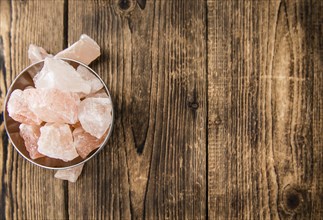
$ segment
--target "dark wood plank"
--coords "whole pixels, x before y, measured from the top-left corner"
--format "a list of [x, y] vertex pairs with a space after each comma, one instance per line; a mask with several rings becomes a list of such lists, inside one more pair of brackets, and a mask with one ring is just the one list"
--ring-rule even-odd
[[[27, 53], [28, 47], [30, 43], [41, 45], [53, 53], [60, 51], [63, 47], [64, 36], [63, 35], [63, 1], [40, 1], [0, 1], [0, 72], [1, 82], [0, 86], [1, 96], [1, 103], [3, 104], [6, 92], [12, 81], [19, 72], [29, 64]], [[62, 219], [66, 217], [64, 198], [64, 188], [62, 182], [53, 178], [53, 172], [32, 165], [26, 161], [14, 150], [12, 145], [8, 143], [8, 139], [5, 133], [4, 128], [3, 117], [1, 117], [1, 125], [0, 129], [2, 140], [0, 147], [0, 208], [1, 218], [10, 219]]]
[[206, 217], [206, 70], [205, 5], [195, 1], [147, 1], [143, 11], [135, 1], [101, 1], [97, 2], [83, 1], [69, 1], [69, 25], [68, 39], [69, 43], [74, 42], [83, 32], [95, 38], [102, 48], [103, 54], [98, 62], [93, 63], [92, 67], [102, 76], [111, 90], [116, 112], [116, 121], [113, 135], [104, 151], [87, 164], [82, 176], [76, 184], [69, 184], [69, 217], [74, 218], [98, 218], [109, 217], [113, 219], [145, 218], [149, 219], [182, 218], [193, 219]]
[[[10, 64], [11, 63], [10, 56], [10, 44], [9, 46], [10, 38], [10, 5], [10, 1], [0, 1], [0, 62], [0, 73], [1, 80], [0, 78], [1, 98], [1, 108], [3, 105], [7, 89], [10, 83], [10, 79], [11, 78], [7, 79], [7, 73], [11, 71]], [[8, 178], [8, 175], [6, 175], [7, 164], [6, 163], [8, 156], [8, 152], [7, 148], [8, 144], [8, 138], [5, 131], [3, 120], [3, 114], [1, 114], [1, 124], [0, 128], [1, 136], [1, 142], [0, 147], [1, 145], [0, 156], [1, 160], [0, 165], [0, 180], [1, 186], [0, 184], [1, 189], [0, 194], [0, 213], [6, 214], [10, 208], [6, 208], [7, 197], [6, 194], [7, 190], [7, 186], [6, 182]]]
[[[207, 95], [206, 54], [206, 6], [204, 1], [162, 1], [154, 5], [155, 16], [152, 45], [152, 58], [153, 72], [157, 78], [156, 129], [154, 136], [154, 143], [145, 209], [146, 218], [156, 217], [163, 219], [204, 219], [207, 207], [206, 202], [206, 120], [207, 106], [206, 99]], [[148, 19], [142, 18], [142, 22]]]
[[322, 118], [322, 53], [323, 49], [322, 38], [322, 1], [216, 1], [208, 0], [208, 87], [209, 116], [208, 125], [208, 196], [209, 200], [208, 209], [209, 219], [322, 219], [323, 202], [322, 197], [323, 176], [322, 171], [323, 150], [322, 131], [323, 127]]

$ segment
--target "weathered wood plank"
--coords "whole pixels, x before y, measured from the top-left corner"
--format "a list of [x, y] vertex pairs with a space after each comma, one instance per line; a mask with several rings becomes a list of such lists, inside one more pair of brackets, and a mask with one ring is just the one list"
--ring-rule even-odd
[[[1, 82], [0, 86], [1, 94], [1, 107], [3, 104], [6, 92], [12, 81], [19, 72], [29, 64], [27, 56], [27, 50], [30, 43], [39, 44], [51, 52], [55, 53], [62, 49], [64, 40], [63, 31], [63, 1], [42, 1], [0, 1], [0, 72]], [[39, 168], [30, 164], [21, 157], [17, 153], [9, 142], [4, 130], [3, 116], [1, 118], [1, 125], [0, 129], [2, 140], [0, 147], [0, 208], [1, 218], [10, 219], [62, 219], [66, 217], [64, 201], [64, 190], [62, 182], [53, 178], [53, 172]]]
[[314, 6], [305, 4], [306, 8], [312, 16], [311, 16], [302, 24], [305, 28], [305, 36], [308, 49], [304, 55], [309, 57], [304, 64], [306, 66], [305, 71], [311, 72], [315, 73], [312, 77], [312, 87], [313, 91], [312, 96], [313, 107], [312, 118], [312, 131], [313, 139], [312, 141], [313, 147], [311, 151], [306, 153], [311, 157], [312, 156], [313, 165], [305, 176], [310, 176], [312, 181], [311, 189], [311, 203], [308, 207], [310, 212], [312, 212], [313, 219], [316, 218], [318, 219], [323, 218], [323, 176], [322, 172], [323, 168], [323, 17], [322, 13], [323, 7], [323, 3], [318, 0]]
[[145, 204], [145, 214], [148, 220], [153, 217], [163, 219], [204, 219], [206, 214], [206, 126], [207, 106], [206, 99], [207, 93], [206, 80], [206, 5], [201, 1], [161, 1], [154, 4], [155, 16], [152, 45], [152, 72], [157, 76], [156, 127], [147, 194], [147, 200]]
[[90, 2], [73, 1], [69, 2], [69, 24], [68, 41], [73, 42], [83, 33], [90, 35], [102, 46], [103, 56], [91, 66], [104, 78], [111, 90], [116, 112], [115, 131], [105, 150], [87, 164], [83, 175], [76, 184], [69, 184], [69, 217], [74, 218], [110, 217], [114, 219], [145, 218], [184, 218], [193, 219], [206, 217], [206, 87], [205, 26], [205, 6], [197, 1], [165, 1], [147, 1], [143, 10], [133, 1]]
[[[1, 76], [0, 82], [1, 82], [0, 86], [1, 90], [1, 108], [3, 105], [7, 89], [10, 84], [11, 80], [7, 78], [7, 73], [10, 73], [11, 69], [10, 50], [10, 22], [11, 18], [10, 1], [1, 1], [0, 4], [0, 65], [0, 70]], [[0, 180], [1, 186], [0, 184], [1, 189], [0, 194], [0, 213], [6, 214], [10, 208], [8, 207], [9, 201], [7, 198], [9, 198], [7, 191], [7, 186], [6, 182], [9, 176], [6, 174], [7, 166], [6, 161], [7, 163], [8, 153], [7, 147], [8, 145], [8, 138], [5, 131], [3, 120], [3, 114], [1, 114], [1, 125], [0, 129], [1, 135], [1, 142], [0, 146], [1, 146], [0, 156], [1, 160], [0, 165]]]
[[103, 1], [98, 2], [82, 1], [69, 1], [68, 6], [68, 43], [74, 43], [79, 37], [83, 33], [87, 34], [97, 41], [101, 48], [101, 58], [90, 66], [102, 77], [109, 87], [114, 103], [116, 117], [113, 134], [110, 140], [104, 150], [85, 165], [83, 172], [78, 181], [74, 184], [69, 184], [68, 208], [69, 218], [76, 219], [82, 218], [87, 219], [100, 219], [104, 218], [117, 219], [130, 219], [131, 215], [129, 193], [128, 174], [125, 147], [124, 133], [121, 122], [121, 116], [123, 113], [123, 68], [124, 38], [122, 28], [122, 21], [115, 11], [113, 2]]
[[209, 219], [276, 219], [280, 218], [315, 219], [322, 219], [322, 187], [323, 183], [322, 168], [322, 85], [322, 1], [216, 1], [208, 0], [208, 89], [209, 100], [208, 141], [208, 167]]

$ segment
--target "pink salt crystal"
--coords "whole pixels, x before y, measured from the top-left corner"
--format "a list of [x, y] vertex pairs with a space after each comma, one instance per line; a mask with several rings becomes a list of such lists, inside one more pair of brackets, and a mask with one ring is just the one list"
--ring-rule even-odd
[[78, 127], [73, 131], [74, 145], [78, 153], [83, 159], [87, 157], [87, 155], [93, 151], [93, 150], [97, 149], [104, 140], [104, 136], [100, 139], [98, 139], [95, 137], [86, 132], [82, 127]]
[[31, 86], [27, 86], [24, 90], [31, 89], [35, 89], [35, 88]]
[[77, 68], [77, 71], [82, 78], [86, 81], [88, 82], [91, 87], [91, 92], [89, 93], [94, 93], [100, 90], [103, 86], [103, 85], [99, 79], [88, 69], [85, 67], [81, 65], [80, 64]]
[[36, 159], [42, 157], [44, 157], [44, 155], [40, 154], [37, 149], [38, 147], [37, 143], [40, 135], [40, 126], [34, 125], [20, 124], [19, 128], [20, 130], [20, 136], [24, 139], [25, 145], [26, 148], [29, 153], [31, 159]]
[[27, 101], [23, 91], [19, 89], [17, 89], [12, 92], [7, 105], [7, 109], [10, 117], [19, 122], [32, 125], [36, 124], [37, 125], [41, 124], [41, 119], [34, 114], [30, 109], [28, 106], [28, 101]]
[[74, 183], [78, 178], [82, 171], [84, 164], [81, 164], [81, 165], [71, 168], [62, 170], [58, 170], [55, 174], [54, 177], [59, 179], [66, 180], [67, 180]]
[[41, 135], [38, 141], [38, 151], [43, 154], [49, 157], [54, 158], [60, 159], [64, 161], [68, 161], [72, 160], [78, 156], [77, 152], [73, 144], [73, 140], [72, 133], [70, 129], [69, 125], [65, 124], [53, 123], [47, 123], [46, 125], [40, 128]]
[[87, 98], [82, 101], [81, 102], [78, 109], [78, 117], [82, 126], [83, 127], [85, 131], [98, 138], [101, 138], [104, 133], [106, 132], [110, 125], [112, 121], [112, 109], [111, 100], [108, 98]]
[[34, 78], [35, 88], [54, 88], [69, 92], [81, 92], [87, 94], [89, 94], [91, 90], [91, 87], [88, 82], [85, 81], [73, 67], [63, 60], [51, 58], [46, 58], [44, 62], [44, 67]]
[[100, 48], [98, 44], [91, 38], [87, 35], [86, 34], [82, 34], [79, 40], [64, 50], [58, 53], [55, 57], [60, 58], [68, 58], [76, 60], [81, 62], [87, 65], [89, 64], [98, 57], [100, 56]]
[[47, 53], [45, 49], [41, 47], [36, 46], [36, 45], [31, 44], [29, 45], [28, 54], [28, 58], [30, 59], [31, 63], [35, 63], [40, 61], [46, 58], [47, 57], [52, 57], [52, 55]]
[[28, 100], [28, 105], [31, 111], [41, 119], [46, 122], [53, 122], [66, 123], [73, 124], [77, 122], [78, 120], [77, 116], [78, 106], [80, 102], [78, 95], [74, 93], [69, 92], [65, 92], [57, 89], [29, 89], [24, 91]]

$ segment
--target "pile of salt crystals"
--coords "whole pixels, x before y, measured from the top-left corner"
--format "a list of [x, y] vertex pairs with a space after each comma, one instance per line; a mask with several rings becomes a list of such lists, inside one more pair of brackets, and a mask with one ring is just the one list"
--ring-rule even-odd
[[[10, 117], [21, 123], [19, 127], [21, 136], [24, 140], [26, 148], [30, 155], [30, 158], [35, 159], [45, 156], [58, 159], [65, 161], [70, 161], [78, 157], [85, 158], [94, 150], [98, 148], [104, 140], [111, 125], [112, 119], [112, 109], [111, 100], [104, 90], [101, 81], [86, 68], [80, 65], [75, 69], [68, 63], [58, 58], [68, 58], [77, 60], [87, 65], [94, 60], [100, 55], [100, 49], [97, 43], [87, 35], [83, 34], [77, 42], [54, 56], [48, 53], [42, 48], [31, 44], [28, 51], [29, 58], [33, 64], [44, 59], [44, 65], [40, 72], [33, 78], [35, 88], [30, 86], [22, 90], [17, 89], [13, 91], [8, 102], [8, 112]], [[75, 182], [81, 173], [83, 164], [74, 168], [57, 171], [54, 177]]]

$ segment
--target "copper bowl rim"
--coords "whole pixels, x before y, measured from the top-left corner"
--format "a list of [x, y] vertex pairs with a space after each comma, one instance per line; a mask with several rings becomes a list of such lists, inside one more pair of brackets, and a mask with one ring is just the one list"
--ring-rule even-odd
[[112, 111], [112, 120], [108, 133], [105, 138], [104, 140], [97, 149], [93, 152], [89, 156], [77, 163], [69, 166], [63, 167], [55, 167], [43, 165], [38, 163], [30, 158], [26, 157], [19, 149], [15, 144], [11, 137], [7, 127], [7, 103], [12, 92], [12, 89], [15, 84], [24, 73], [34, 66], [43, 62], [44, 62], [44, 60], [34, 63], [30, 65], [21, 71], [16, 77], [11, 84], [7, 92], [5, 100], [3, 107], [4, 119], [4, 123], [5, 129], [10, 141], [14, 147], [17, 152], [25, 159], [32, 163], [33, 164], [46, 169], [55, 170], [63, 170], [72, 168], [83, 164], [91, 159], [101, 151], [107, 143], [112, 133], [114, 125], [115, 115], [114, 109], [113, 102], [110, 92], [106, 84], [98, 74], [91, 68], [87, 65], [79, 61], [67, 58], [57, 58], [66, 61], [74, 62], [85, 67], [93, 73], [100, 81], [103, 85], [103, 87], [110, 98], [111, 99]]

